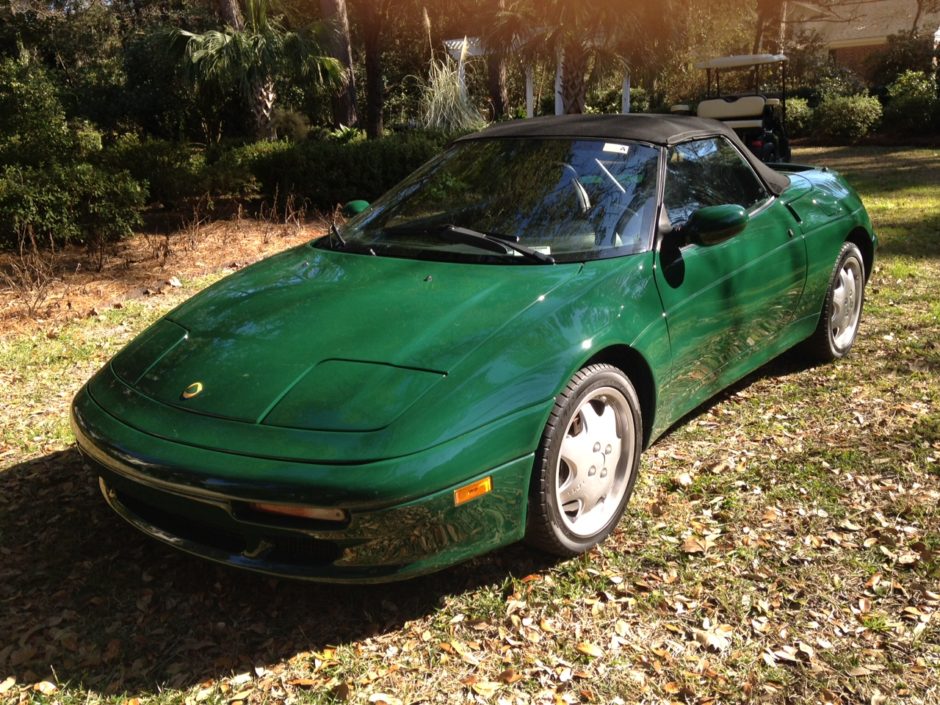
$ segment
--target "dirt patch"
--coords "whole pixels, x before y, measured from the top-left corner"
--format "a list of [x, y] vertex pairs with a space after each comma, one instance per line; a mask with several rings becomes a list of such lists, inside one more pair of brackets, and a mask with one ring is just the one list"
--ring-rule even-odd
[[0, 272], [7, 272], [6, 281], [0, 280], [0, 335], [6, 336], [36, 325], [57, 326], [74, 319], [96, 314], [104, 309], [122, 306], [127, 301], [161, 295], [189, 281], [228, 270], [234, 271], [265, 257], [322, 235], [328, 225], [320, 218], [302, 222], [282, 223], [235, 217], [210, 223], [186, 222], [178, 229], [164, 232], [142, 232], [118, 243], [107, 253], [99, 271], [95, 260], [83, 246], [72, 245], [54, 253], [42, 252], [45, 273], [40, 274], [42, 282], [16, 280], [24, 261], [16, 253], [0, 252]]

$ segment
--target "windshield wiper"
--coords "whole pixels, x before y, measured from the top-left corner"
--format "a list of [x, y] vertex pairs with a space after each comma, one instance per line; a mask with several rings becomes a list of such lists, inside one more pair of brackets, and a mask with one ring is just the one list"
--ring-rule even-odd
[[454, 225], [445, 225], [438, 231], [442, 236], [455, 242], [477, 246], [483, 249], [504, 254], [515, 252], [537, 262], [547, 264], [554, 264], [556, 260], [551, 256], [518, 243], [518, 237], [493, 233], [486, 233], [475, 230]]

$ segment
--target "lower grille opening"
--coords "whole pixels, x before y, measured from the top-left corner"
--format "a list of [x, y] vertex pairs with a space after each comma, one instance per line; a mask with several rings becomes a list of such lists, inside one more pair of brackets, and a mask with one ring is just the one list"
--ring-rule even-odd
[[[124, 491], [117, 490], [111, 485], [111, 490], [116, 492], [118, 501], [129, 511], [141, 519], [168, 534], [194, 544], [194, 548], [201, 546], [223, 551], [231, 555], [245, 555], [264, 563], [301, 566], [331, 564], [341, 556], [342, 550], [336, 543], [299, 534], [293, 535], [281, 533], [252, 533], [248, 536], [212, 523], [161, 509]], [[265, 549], [253, 555], [251, 550], [259, 545], [266, 545]]]
[[123, 492], [118, 492], [118, 499], [127, 509], [145, 521], [170, 534], [189, 541], [225, 551], [232, 554], [238, 554], [245, 550], [246, 546], [245, 538], [233, 532], [229, 532], [211, 524], [162, 510]]
[[340, 558], [341, 551], [337, 545], [331, 542], [300, 536], [296, 537], [278, 536], [271, 538], [274, 546], [265, 558], [271, 562], [296, 565], [329, 564]]

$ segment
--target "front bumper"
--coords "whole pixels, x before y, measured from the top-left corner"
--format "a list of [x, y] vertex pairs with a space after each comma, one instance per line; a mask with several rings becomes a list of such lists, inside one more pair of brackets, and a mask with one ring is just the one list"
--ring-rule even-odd
[[[531, 453], [468, 477], [456, 475], [461, 481], [407, 501], [342, 505], [345, 521], [284, 517], [251, 511], [249, 503], [278, 501], [317, 504], [315, 486], [283, 486], [263, 480], [230, 482], [223, 475], [199, 474], [202, 469], [238, 465], [242, 475], [262, 479], [272, 460], [193, 448], [148, 435], [113, 418], [83, 389], [74, 402], [71, 423], [80, 449], [94, 467], [105, 499], [119, 515], [143, 532], [174, 547], [217, 562], [269, 574], [328, 582], [379, 582], [402, 579], [437, 570], [523, 538], [527, 491], [533, 460]], [[402, 459], [360, 466], [334, 466], [335, 473], [381, 473], [391, 471], [396, 462], [420, 473], [430, 463], [456, 462], [452, 451], [445, 446]], [[454, 489], [489, 475], [492, 479], [492, 491], [464, 504], [455, 507]], [[304, 474], [303, 463], [291, 463], [291, 477]], [[329, 468], [310, 466], [308, 475], [315, 478]], [[282, 471], [284, 461], [275, 462]]]

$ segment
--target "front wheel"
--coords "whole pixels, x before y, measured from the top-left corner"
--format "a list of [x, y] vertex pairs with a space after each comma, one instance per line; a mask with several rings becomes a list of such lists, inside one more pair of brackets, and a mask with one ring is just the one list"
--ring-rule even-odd
[[642, 423], [638, 398], [630, 381], [618, 368], [601, 364], [586, 367], [577, 372], [557, 399], [547, 424], [536, 456], [526, 539], [531, 544], [550, 553], [567, 557], [582, 553], [604, 540], [618, 523], [633, 489], [639, 465], [642, 439]]
[[866, 278], [864, 260], [860, 251], [854, 243], [846, 242], [842, 247], [832, 275], [818, 325], [812, 336], [805, 342], [804, 349], [811, 357], [824, 362], [839, 359], [847, 355], [856, 338], [861, 318]]

